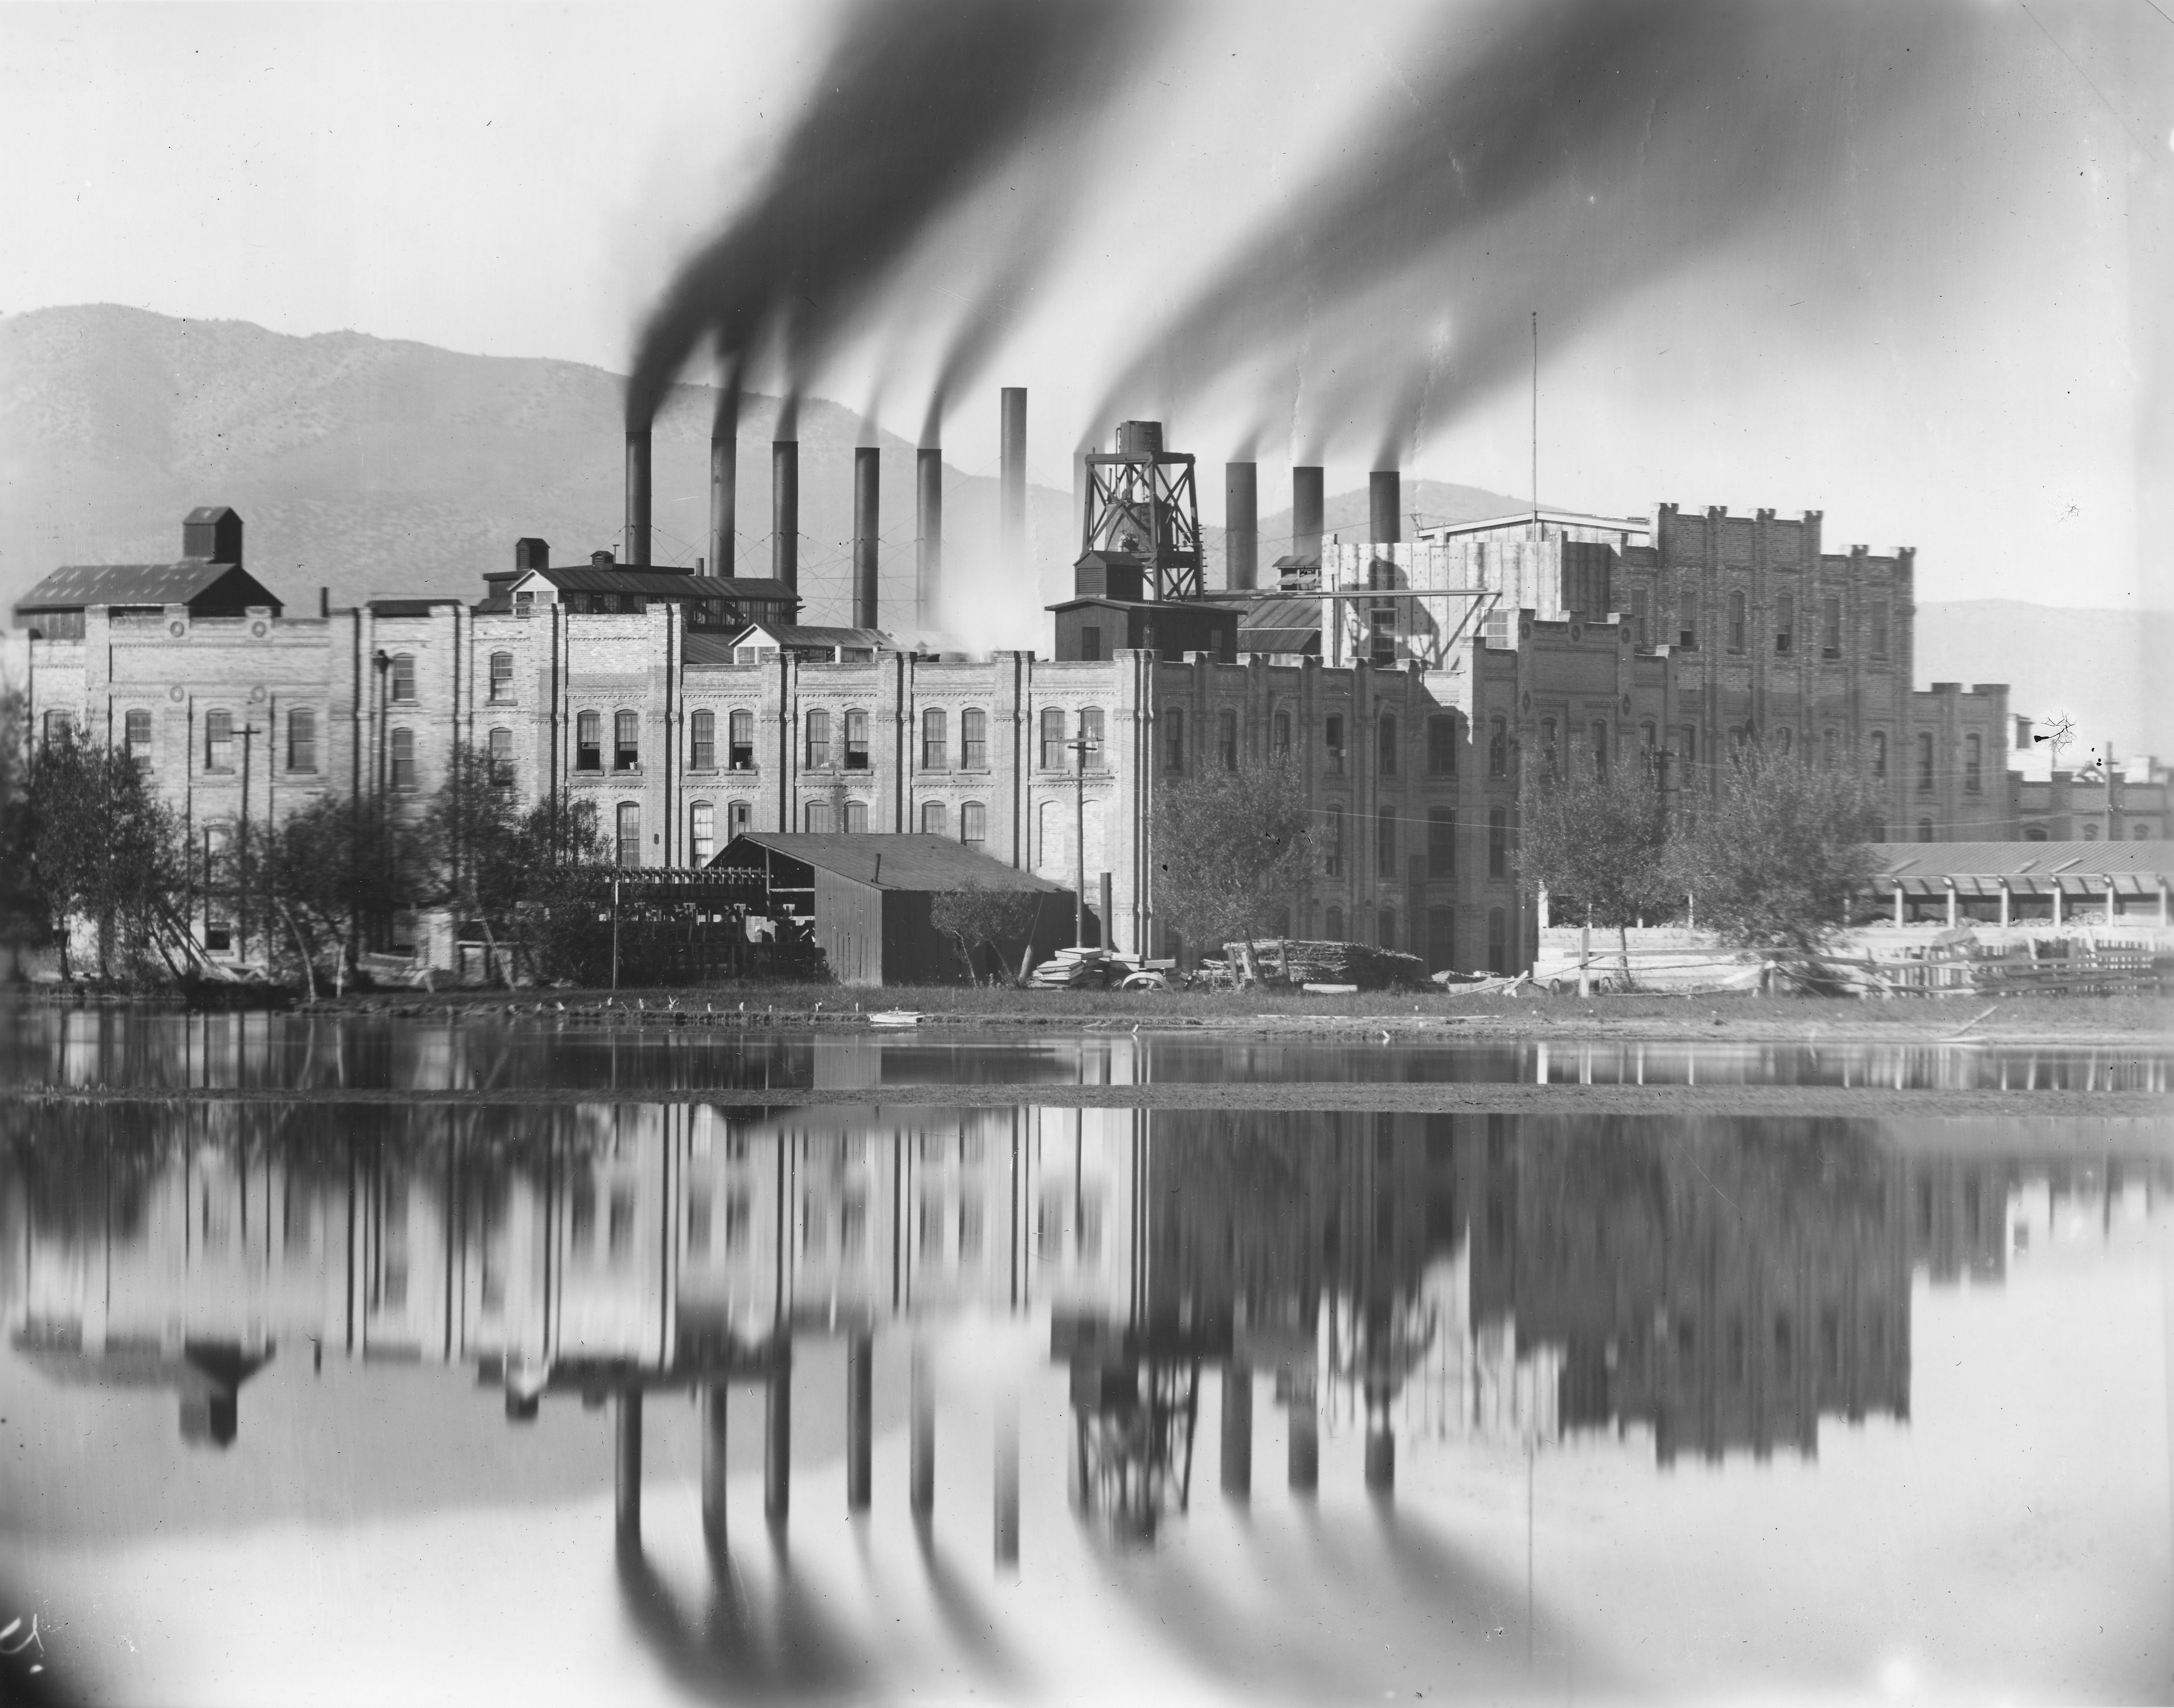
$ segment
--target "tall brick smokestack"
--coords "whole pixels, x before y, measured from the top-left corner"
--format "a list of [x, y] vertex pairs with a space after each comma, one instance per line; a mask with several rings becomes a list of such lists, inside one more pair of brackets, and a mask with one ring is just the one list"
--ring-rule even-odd
[[880, 451], [876, 446], [857, 447], [854, 462], [854, 529], [853, 545], [854, 626], [868, 630], [879, 626], [879, 569]]
[[1257, 476], [1257, 464], [1249, 461], [1226, 463], [1225, 515], [1226, 563], [1225, 587], [1234, 591], [1252, 591], [1257, 587], [1258, 553]]
[[1026, 392], [1022, 387], [1005, 387], [1001, 390], [1000, 543], [1002, 567], [1008, 575], [1025, 577]]
[[1325, 506], [1323, 468], [1317, 465], [1298, 465], [1292, 469], [1292, 554], [1318, 559], [1322, 548]]
[[917, 457], [917, 533], [918, 600], [917, 620], [922, 626], [941, 628], [944, 598], [942, 563], [943, 462], [940, 447], [925, 446], [919, 449]]
[[651, 562], [652, 471], [652, 434], [646, 427], [627, 430], [625, 494], [625, 515], [622, 550], [625, 563], [646, 565]]
[[737, 436], [713, 432], [710, 443], [710, 575], [729, 578], [736, 573], [736, 527]]
[[1398, 470], [1373, 470], [1370, 474], [1370, 543], [1393, 543], [1400, 540], [1400, 478]]
[[793, 440], [776, 440], [772, 445], [772, 577], [797, 592], [798, 583], [798, 442]]

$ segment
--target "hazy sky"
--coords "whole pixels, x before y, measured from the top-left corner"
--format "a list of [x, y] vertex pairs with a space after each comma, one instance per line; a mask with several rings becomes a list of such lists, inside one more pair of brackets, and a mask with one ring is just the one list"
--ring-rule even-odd
[[[1618, 173], [1570, 147], [1546, 195], [1425, 255], [1325, 339], [1265, 338], [1258, 371], [1122, 403], [1167, 413], [1174, 440], [1213, 462], [1262, 422], [1293, 421], [1292, 393], [1333, 397], [1328, 370], [1405, 349], [1448, 352], [1482, 377], [1429, 393], [1412, 472], [1522, 494], [1529, 484], [1529, 399], [1522, 361], [1472, 359], [1521, 297], [1554, 303], [1566, 273], [1604, 279], [1582, 318], [1542, 327], [1539, 483], [1549, 500], [1627, 512], [1658, 502], [1825, 511], [1828, 542], [1920, 549], [1919, 595], [2174, 609], [2174, 415], [2163, 381], [2174, 280], [2174, 0], [1966, 0], [1906, 8], [1903, 36], [1862, 35], [1898, 14], [1882, 0], [1792, 0], [1791, 30], [1874, 44], [1839, 73], [1822, 58], [1704, 68], [1668, 89], [1670, 165]], [[761, 173], [830, 49], [841, 13], [812, 3], [676, 7], [85, 6], [0, 10], [0, 312], [100, 300], [302, 333], [348, 328], [473, 352], [571, 357], [624, 371], [645, 313]], [[992, 461], [996, 384], [1030, 386], [1034, 473], [1057, 486], [1111, 377], [1242, 242], [1275, 263], [1279, 221], [1317, 205], [1322, 185], [1365, 176], [1380, 127], [1434, 94], [1421, 69], [1485, 38], [1491, 7], [1248, 3], [1187, 8], [1090, 132], [1066, 132], [968, 197], [811, 388], [915, 434], [942, 330], [978, 301], [1005, 232], [1027, 230], [1046, 265], [1019, 278], [1017, 321], [944, 435], [958, 462]], [[1764, 203], [1701, 221], [1696, 202], [1766, 103], [1783, 103], [1831, 133], [1778, 173]], [[1335, 489], [1358, 484], [1374, 457], [1375, 424], [1317, 419]], [[1703, 229], [1665, 268], [1630, 264], [1611, 232]], [[1053, 182], [1047, 149], [1081, 147], [1058, 219], [1022, 228], [1014, 211]], [[1261, 436], [1264, 508], [1284, 502], [1290, 432]], [[1576, 101], [1542, 79], [1532, 102]]]

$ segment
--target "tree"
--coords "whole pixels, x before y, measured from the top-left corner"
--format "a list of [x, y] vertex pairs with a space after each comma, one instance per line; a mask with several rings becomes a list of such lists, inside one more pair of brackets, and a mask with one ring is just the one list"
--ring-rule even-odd
[[1241, 944], [1241, 975], [1251, 977], [1252, 943], [1268, 932], [1307, 872], [1313, 834], [1302, 770], [1288, 755], [1280, 755], [1239, 769], [1210, 768], [1165, 786], [1157, 802], [1152, 831], [1156, 869], [1156, 905], [1163, 918], [1197, 943]]
[[1668, 838], [1661, 798], [1650, 775], [1641, 766], [1617, 765], [1601, 776], [1587, 772], [1542, 783], [1522, 812], [1519, 858], [1524, 881], [1548, 889], [1551, 904], [1597, 925], [1618, 930], [1625, 984], [1631, 982], [1626, 929], [1644, 918], [1667, 915], [1679, 899], [1666, 857]]
[[1000, 968], [1008, 963], [1008, 947], [1024, 944], [1031, 935], [1037, 896], [1034, 892], [996, 888], [971, 882], [961, 888], [938, 895], [931, 905], [931, 921], [935, 929], [954, 938], [971, 979], [978, 980], [975, 958], [976, 949], [986, 948], [996, 956]]
[[612, 862], [613, 852], [597, 803], [564, 789], [537, 803], [520, 819], [516, 857], [522, 874], [519, 901], [511, 917], [511, 935], [538, 978], [595, 984], [609, 976], [611, 927], [598, 906], [599, 880]]
[[432, 878], [429, 900], [452, 909], [459, 921], [478, 923], [492, 947], [516, 938], [515, 914], [528, 887], [537, 852], [529, 823], [535, 814], [522, 814], [510, 782], [504, 782], [488, 750], [462, 743], [445, 779], [425, 812], [419, 838]]
[[19, 692], [0, 693], [0, 945], [16, 952], [43, 947], [52, 937], [52, 920], [33, 878], [30, 830], [33, 823], [27, 798], [28, 763], [24, 743], [29, 724], [26, 702]]
[[30, 888], [37, 905], [60, 928], [63, 976], [71, 976], [67, 922], [78, 916], [97, 927], [100, 976], [110, 976], [116, 955], [139, 965], [154, 948], [184, 884], [181, 839], [174, 815], [152, 792], [138, 765], [125, 753], [79, 739], [71, 727], [62, 727], [39, 748], [30, 763], [24, 798]]
[[1875, 868], [1868, 843], [1875, 827], [1874, 810], [1861, 786], [1847, 774], [1760, 754], [1755, 748], [1743, 755], [1725, 778], [1717, 799], [1705, 803], [1695, 823], [1674, 844], [1670, 862], [1679, 887], [1695, 896], [1698, 916], [1728, 940], [1744, 946], [1812, 953], [1844, 922], [1851, 897], [1868, 886]]
[[393, 815], [373, 810], [369, 803], [322, 796], [290, 814], [252, 843], [251, 889], [279, 916], [314, 992], [316, 965], [331, 953], [336, 986], [343, 988], [346, 972], [370, 924], [414, 904], [424, 856], [417, 834]]

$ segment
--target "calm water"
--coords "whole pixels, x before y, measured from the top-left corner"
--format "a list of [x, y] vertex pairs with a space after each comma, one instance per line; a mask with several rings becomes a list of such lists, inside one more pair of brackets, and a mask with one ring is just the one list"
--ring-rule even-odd
[[[1530, 1054], [1429, 1050], [1368, 1057], [1155, 1038], [931, 1047], [906, 1040], [655, 1043], [485, 1030], [36, 1016], [12, 1023], [10, 1076], [164, 1084], [562, 1084], [630, 1094], [549, 1107], [197, 1103], [0, 1111], [0, 1668], [83, 1701], [181, 1702], [990, 1699], [1770, 1697], [2133, 1701], [2166, 1697], [2174, 1648], [2168, 1229], [2174, 1122], [2110, 1118], [1863, 1122], [1061, 1109], [1036, 1105], [1033, 1083], [1155, 1076], [1533, 1077]], [[733, 1063], [795, 1086], [1017, 1078], [1017, 1107], [724, 1111], [658, 1094]], [[1760, 1078], [1757, 1051], [1678, 1052], [1674, 1073]], [[1780, 1071], [1861, 1077], [1875, 1066], [1825, 1051]]]

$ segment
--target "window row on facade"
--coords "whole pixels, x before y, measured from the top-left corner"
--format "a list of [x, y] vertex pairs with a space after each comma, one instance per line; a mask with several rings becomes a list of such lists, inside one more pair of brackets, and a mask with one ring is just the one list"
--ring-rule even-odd
[[[1821, 660], [1834, 661], [1844, 656], [1844, 599], [1836, 593], [1820, 597], [1815, 606], [1808, 603], [1804, 617], [1815, 626], [1815, 634], [1807, 635], [1800, 626], [1797, 596], [1783, 592], [1774, 598], [1771, 624], [1756, 640], [1778, 657], [1798, 656], [1810, 650], [1813, 642]], [[1663, 633], [1667, 613], [1655, 609], [1654, 593], [1641, 586], [1631, 590], [1630, 612], [1635, 646], [1648, 650], [1659, 640], [1684, 651], [1698, 651], [1702, 585], [1697, 579], [1685, 579], [1679, 586], [1674, 612], [1674, 626]], [[1748, 655], [1753, 649], [1755, 635], [1749, 596], [1744, 590], [1729, 590], [1723, 603], [1726, 651], [1731, 655]], [[1863, 639], [1866, 657], [1877, 662], [1890, 659], [1890, 603], [1882, 598], [1868, 601]]]

